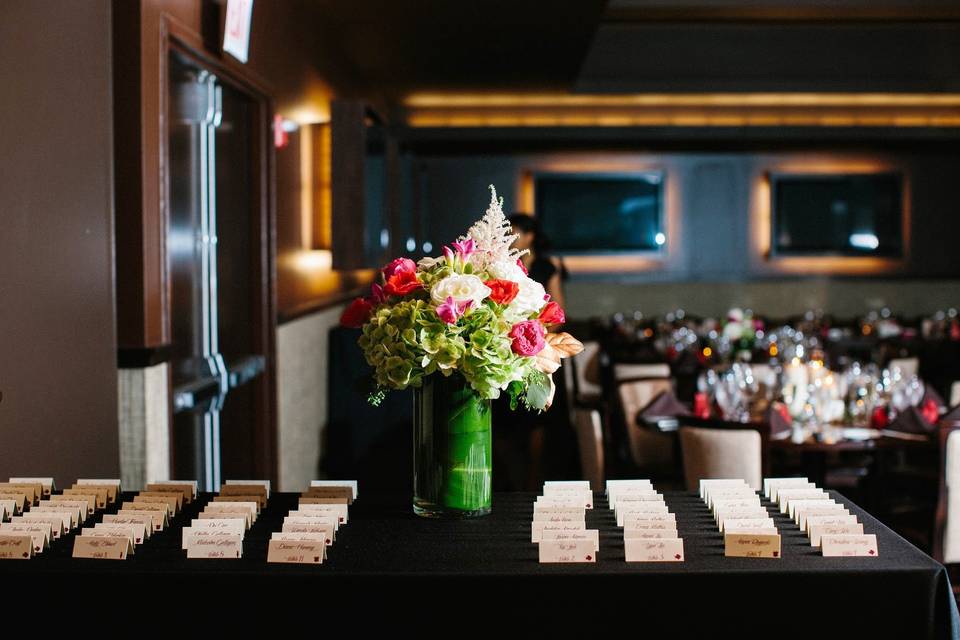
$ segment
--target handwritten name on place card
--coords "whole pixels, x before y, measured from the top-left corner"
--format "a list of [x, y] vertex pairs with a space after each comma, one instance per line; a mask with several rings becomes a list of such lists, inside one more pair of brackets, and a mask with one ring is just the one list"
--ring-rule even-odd
[[275, 539], [271, 539], [268, 544], [267, 563], [321, 564], [325, 556], [325, 545], [324, 541], [306, 540], [292, 541]]
[[130, 546], [130, 540], [125, 537], [107, 537], [82, 535], [75, 538], [72, 558], [79, 558], [125, 560]]
[[822, 525], [813, 525], [810, 529], [809, 535], [812, 547], [820, 547], [822, 536], [827, 535], [863, 535], [864, 532], [862, 523], [846, 523], [844, 524]]
[[876, 534], [856, 535], [829, 535], [823, 534], [820, 540], [823, 556], [828, 557], [854, 556], [861, 557], [878, 557]]
[[209, 537], [201, 537], [193, 536], [186, 546], [188, 559], [208, 558], [213, 559], [236, 559], [241, 557], [242, 551], [242, 536], [224, 534], [219, 536]]
[[565, 531], [560, 531], [549, 529], [545, 529], [541, 535], [541, 544], [545, 541], [559, 540], [562, 541], [575, 541], [588, 540], [593, 542], [595, 552], [599, 550], [599, 530], [593, 529], [573, 532]]
[[684, 562], [684, 555], [683, 540], [679, 538], [665, 539], [626, 538], [624, 541], [626, 562]]
[[0, 559], [30, 559], [33, 555], [33, 541], [31, 537], [27, 535], [0, 535]]
[[779, 558], [781, 553], [781, 537], [777, 534], [738, 534], [728, 533], [724, 535], [725, 551], [725, 557], [775, 558]]
[[592, 563], [596, 561], [596, 553], [593, 540], [574, 540], [570, 541], [560, 540], [542, 540], [539, 546], [539, 563]]

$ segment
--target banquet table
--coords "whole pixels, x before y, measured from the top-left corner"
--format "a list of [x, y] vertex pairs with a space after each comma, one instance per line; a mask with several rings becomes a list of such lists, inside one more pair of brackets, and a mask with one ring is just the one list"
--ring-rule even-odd
[[569, 616], [588, 615], [598, 620], [624, 614], [649, 626], [693, 633], [734, 627], [745, 637], [815, 633], [834, 638], [849, 632], [876, 637], [931, 638], [957, 637], [956, 607], [945, 568], [838, 493], [832, 492], [878, 539], [879, 558], [823, 558], [793, 522], [765, 501], [782, 535], [782, 559], [726, 558], [722, 539], [706, 506], [694, 492], [664, 492], [665, 503], [676, 516], [678, 532], [684, 541], [685, 561], [676, 563], [625, 563], [623, 536], [604, 497], [597, 493], [595, 508], [587, 511], [587, 527], [600, 529], [600, 547], [595, 564], [540, 564], [530, 533], [535, 493], [494, 493], [492, 514], [474, 520], [444, 521], [421, 518], [411, 513], [409, 496], [363, 492], [350, 508], [349, 522], [342, 526], [323, 565], [266, 564], [266, 547], [272, 531], [280, 531], [284, 515], [297, 505], [298, 494], [275, 492], [245, 538], [242, 559], [186, 559], [179, 532], [212, 496], [204, 493], [176, 517], [169, 528], [145, 541], [127, 561], [72, 559], [72, 535], [52, 543], [51, 548], [32, 560], [0, 562], [0, 580], [7, 584], [92, 584], [102, 580], [117, 588], [128, 586], [153, 602], [161, 602], [165, 594], [191, 592], [226, 601], [254, 592], [280, 594], [293, 606], [320, 602], [332, 606], [356, 604], [359, 598], [380, 608], [469, 608], [471, 602], [484, 602], [486, 607], [542, 615], [544, 624], [561, 623]]

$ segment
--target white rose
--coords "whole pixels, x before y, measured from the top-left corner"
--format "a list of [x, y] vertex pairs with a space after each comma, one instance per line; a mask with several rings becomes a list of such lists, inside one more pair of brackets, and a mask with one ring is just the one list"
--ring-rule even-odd
[[723, 333], [726, 338], [730, 340], [738, 340], [743, 336], [744, 330], [743, 325], [739, 322], [731, 321], [723, 328]]
[[525, 279], [529, 279], [517, 263], [501, 261], [492, 263], [487, 266], [487, 271], [492, 278], [509, 280], [520, 283]]
[[419, 270], [427, 270], [431, 269], [438, 264], [445, 261], [444, 257], [431, 257], [427, 256], [420, 259], [417, 264]]
[[546, 303], [545, 297], [546, 293], [542, 285], [526, 276], [521, 273], [521, 278], [518, 282], [519, 288], [517, 296], [511, 302], [506, 310], [505, 314], [508, 318], [516, 320], [526, 318], [532, 313], [539, 311]]
[[431, 298], [437, 304], [443, 304], [449, 296], [456, 302], [471, 301], [474, 308], [478, 306], [491, 293], [491, 289], [484, 284], [478, 276], [471, 274], [454, 274], [442, 279], [434, 285], [431, 291]]

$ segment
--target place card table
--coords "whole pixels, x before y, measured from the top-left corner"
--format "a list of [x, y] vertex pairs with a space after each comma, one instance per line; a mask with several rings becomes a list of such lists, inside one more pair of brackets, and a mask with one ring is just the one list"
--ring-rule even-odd
[[456, 611], [470, 603], [482, 602], [487, 616], [500, 611], [534, 616], [539, 624], [561, 628], [570, 615], [611, 623], [617, 615], [639, 629], [673, 629], [679, 639], [695, 632], [714, 634], [729, 626], [741, 637], [784, 636], [784, 630], [809, 638], [854, 637], [947, 638], [958, 628], [956, 609], [946, 569], [841, 495], [830, 491], [878, 540], [879, 557], [824, 557], [792, 520], [763, 499], [782, 537], [782, 558], [724, 558], [724, 538], [697, 492], [662, 492], [684, 541], [685, 561], [673, 563], [625, 562], [623, 535], [602, 493], [595, 493], [595, 508], [586, 511], [586, 528], [600, 530], [600, 548], [595, 562], [579, 564], [539, 564], [538, 547], [529, 540], [536, 493], [494, 493], [492, 514], [474, 520], [446, 521], [422, 518], [412, 514], [409, 496], [368, 491], [351, 507], [349, 523], [341, 527], [324, 563], [315, 565], [266, 563], [270, 533], [281, 530], [283, 517], [298, 504], [299, 493], [274, 493], [244, 538], [243, 557], [229, 562], [186, 558], [181, 548], [181, 530], [213, 496], [204, 493], [182, 510], [165, 530], [155, 534], [124, 561], [71, 559], [72, 533], [38, 557], [24, 561], [0, 561], [0, 584], [47, 585], [58, 579], [70, 584], [104, 583], [118, 589], [128, 585], [153, 604], [181, 601], [188, 585], [191, 599], [203, 593], [204, 603], [235, 603], [256, 593], [282, 594], [287, 607], [360, 607], [370, 614], [385, 611]]

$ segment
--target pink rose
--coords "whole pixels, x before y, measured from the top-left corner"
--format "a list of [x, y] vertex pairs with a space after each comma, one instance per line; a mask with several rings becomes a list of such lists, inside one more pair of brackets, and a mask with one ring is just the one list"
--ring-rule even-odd
[[466, 300], [458, 302], [448, 295], [445, 302], [438, 306], [436, 311], [441, 320], [449, 324], [455, 324], [459, 317], [463, 316], [472, 305], [473, 300]]
[[513, 326], [508, 335], [512, 339], [512, 343], [511, 347], [514, 353], [523, 356], [533, 356], [539, 353], [545, 347], [545, 330], [543, 325], [537, 320], [528, 320], [517, 323]]
[[385, 279], [388, 280], [397, 273], [411, 273], [416, 271], [416, 263], [412, 260], [408, 258], [397, 258], [382, 269], [383, 274]]

